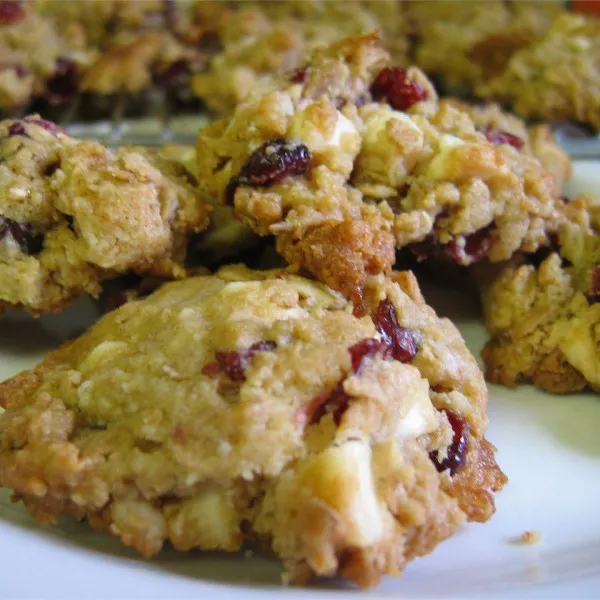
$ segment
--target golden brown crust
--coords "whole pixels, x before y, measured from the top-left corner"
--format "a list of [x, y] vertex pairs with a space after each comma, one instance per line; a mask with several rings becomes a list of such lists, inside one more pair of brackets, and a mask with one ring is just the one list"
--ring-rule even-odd
[[357, 305], [362, 305], [362, 292], [369, 274], [381, 273], [390, 271], [395, 259], [394, 239], [391, 233], [374, 230], [368, 223], [360, 221], [344, 221], [340, 223], [318, 227], [298, 239], [283, 234], [277, 237], [277, 250], [292, 267], [305, 269], [325, 284], [340, 291]]

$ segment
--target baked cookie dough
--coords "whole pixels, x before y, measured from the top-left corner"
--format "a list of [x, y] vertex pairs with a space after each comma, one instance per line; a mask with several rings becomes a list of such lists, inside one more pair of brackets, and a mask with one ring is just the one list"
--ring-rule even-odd
[[584, 217], [566, 225], [558, 239], [557, 248], [538, 264], [527, 263], [506, 268], [495, 281], [483, 290], [483, 303], [490, 339], [482, 352], [488, 380], [513, 387], [521, 382], [530, 382], [547, 392], [566, 393], [588, 388], [600, 391], [600, 204], [582, 196], [572, 202], [568, 210], [580, 212]]
[[412, 27], [413, 35], [412, 58], [417, 65], [430, 75], [440, 77], [446, 88], [464, 90], [469, 96], [481, 85], [503, 71], [513, 54], [532, 43], [546, 32], [553, 16], [564, 10], [563, 4], [559, 2], [484, 0], [471, 0], [467, 2], [456, 0], [430, 1], [407, 2], [406, 13]]
[[300, 73], [280, 80], [277, 91], [255, 93], [238, 106], [231, 117], [211, 123], [200, 131], [197, 144], [198, 176], [204, 195], [233, 205], [239, 219], [253, 227], [260, 235], [276, 235], [278, 252], [294, 267], [305, 270], [360, 303], [361, 291], [369, 274], [389, 271], [395, 259], [395, 250], [409, 246], [421, 257], [436, 253], [444, 253], [463, 266], [486, 258], [493, 262], [505, 261], [518, 251], [533, 252], [546, 244], [561, 222], [554, 177], [523, 140], [502, 131], [479, 130], [469, 113], [450, 101], [440, 101], [431, 82], [415, 66], [407, 69], [390, 65], [389, 55], [380, 47], [376, 34], [346, 38], [326, 48], [317, 49]]
[[19, 120], [0, 121], [0, 307], [13, 306], [37, 314], [59, 310], [77, 296], [86, 293], [98, 295], [103, 280], [127, 271], [170, 277], [181, 277], [186, 273], [183, 264], [189, 235], [207, 228], [209, 212], [180, 166], [149, 151], [121, 148], [114, 152], [95, 142], [75, 140], [53, 123], [32, 115]]
[[456, 101], [453, 105], [469, 114], [478, 129], [483, 132], [492, 141], [499, 138], [507, 143], [519, 146], [522, 152], [535, 156], [541, 163], [554, 180], [554, 195], [562, 196], [565, 184], [572, 176], [572, 163], [567, 153], [556, 143], [550, 126], [546, 124], [527, 125], [524, 121], [512, 113], [502, 110], [498, 104], [490, 103], [469, 104], [464, 102]]
[[38, 367], [0, 384], [0, 485], [10, 487], [40, 523], [48, 524], [64, 513], [87, 520], [93, 528], [108, 532], [150, 558], [168, 541], [181, 552], [195, 548], [237, 551], [245, 542], [273, 553], [284, 562], [290, 580], [301, 584], [316, 575], [347, 577], [362, 586], [374, 585], [383, 574], [398, 575], [410, 559], [428, 553], [467, 521], [486, 521], [494, 512], [493, 495], [507, 480], [494, 461], [494, 449], [485, 439], [487, 393], [481, 372], [455, 327], [425, 304], [412, 273], [404, 272], [370, 278], [365, 291], [367, 315], [357, 318], [349, 301], [327, 287], [284, 271], [258, 272], [232, 266], [212, 275], [166, 284], [148, 298], [130, 302], [105, 316], [82, 336], [49, 355]]
[[549, 120], [575, 120], [600, 129], [600, 73], [598, 69], [600, 58], [600, 20], [596, 17], [565, 13], [556, 18], [547, 32], [528, 47], [514, 54], [502, 73], [482, 84], [477, 91], [479, 95], [497, 98], [512, 105], [514, 110], [525, 117]]
[[0, 114], [13, 112], [24, 106], [35, 97], [43, 97], [51, 104], [59, 103], [72, 96], [77, 91], [80, 75], [94, 59], [94, 52], [89, 50], [81, 38], [64, 34], [50, 21], [34, 11], [30, 4], [13, 0], [0, 0]]
[[245, 2], [232, 6], [225, 3], [209, 3], [205, 6], [201, 2], [197, 8], [197, 22], [208, 29], [217, 49], [206, 70], [193, 78], [194, 93], [203, 100], [210, 109], [227, 115], [256, 88], [270, 89], [283, 74], [291, 74], [295, 68], [301, 69], [309, 53], [316, 47], [331, 43], [346, 35], [354, 35], [379, 29], [382, 33], [383, 41], [396, 60], [404, 65], [407, 46], [406, 26], [401, 3], [396, 0], [337, 2], [318, 0], [307, 2], [272, 1]]

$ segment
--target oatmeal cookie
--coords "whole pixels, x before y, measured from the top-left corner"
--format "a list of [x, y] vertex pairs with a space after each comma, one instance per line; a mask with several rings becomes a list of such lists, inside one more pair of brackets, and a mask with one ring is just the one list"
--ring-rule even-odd
[[283, 561], [292, 582], [304, 582], [316, 575], [343, 576], [365, 587], [376, 583], [383, 574], [398, 575], [410, 559], [428, 553], [466, 521], [486, 521], [495, 512], [493, 495], [507, 480], [494, 461], [494, 449], [486, 440], [486, 389], [482, 375], [455, 327], [425, 304], [412, 273], [398, 272], [392, 280], [379, 276], [369, 279], [365, 296], [369, 316], [355, 317], [350, 303], [330, 288], [285, 272], [257, 272], [234, 266], [210, 275], [167, 284], [148, 298], [128, 303], [105, 316], [83, 336], [49, 355], [41, 365], [0, 384], [0, 485], [10, 487], [40, 523], [52, 523], [63, 513], [86, 519], [93, 528], [110, 533], [148, 558], [156, 554], [167, 540], [181, 552], [195, 548], [237, 551], [245, 541], [273, 553]]
[[102, 280], [128, 270], [167, 276], [182, 276], [185, 272], [182, 266], [189, 234], [205, 229], [208, 224], [207, 209], [179, 166], [148, 151], [121, 149], [113, 152], [98, 143], [73, 139], [54, 124], [35, 117], [0, 122], [0, 305], [21, 307], [35, 314], [60, 309], [74, 297], [83, 293], [98, 294]]
[[406, 9], [408, 19], [411, 24], [413, 37], [412, 57], [416, 64], [429, 74], [441, 77], [445, 84], [453, 88], [466, 86], [467, 94], [497, 74], [502, 72], [513, 53], [530, 44], [543, 34], [548, 27], [552, 16], [563, 10], [561, 2], [553, 2], [486, 0], [472, 0], [465, 2], [454, 0], [409, 2]]
[[530, 46], [514, 54], [503, 72], [485, 83], [478, 90], [479, 95], [497, 98], [510, 103], [515, 111], [525, 117], [562, 120], [576, 120], [600, 129], [600, 72], [597, 65], [600, 60], [600, 18], [564, 13], [555, 19], [547, 33]]
[[600, 391], [600, 204], [582, 196], [571, 202], [568, 212], [583, 208], [583, 213], [591, 212], [583, 221], [568, 222], [559, 235], [557, 251], [551, 253], [538, 265], [529, 263], [507, 267], [496, 280], [484, 289], [483, 300], [487, 327], [491, 337], [482, 353], [486, 367], [487, 376], [490, 381], [514, 387], [521, 382], [529, 382], [549, 392], [566, 393], [588, 388]]
[[168, 30], [183, 36], [191, 26], [191, 17], [194, 3], [187, 0], [71, 0], [34, 0], [34, 5], [37, 12], [51, 20], [64, 32], [69, 33], [74, 28], [80, 29], [88, 44], [99, 49], [106, 49], [122, 36]]
[[205, 195], [233, 205], [239, 219], [253, 227], [261, 235], [276, 235], [278, 250], [289, 263], [360, 302], [360, 292], [369, 274], [389, 271], [395, 259], [395, 249], [410, 246], [420, 257], [442, 252], [464, 266], [487, 257], [492, 263], [507, 260], [517, 251], [533, 252], [545, 244], [561, 222], [554, 177], [521, 139], [500, 132], [480, 131], [468, 112], [457, 107], [450, 101], [439, 101], [432, 83], [415, 66], [407, 69], [390, 65], [389, 55], [380, 47], [376, 34], [346, 38], [314, 52], [299, 76], [281, 79], [277, 90], [265, 93], [258, 92], [239, 105], [232, 116], [212, 123], [200, 131], [197, 144], [198, 176]]
[[123, 36], [99, 56], [86, 72], [81, 83], [81, 90], [88, 93], [103, 95], [110, 95], [122, 93], [136, 93], [148, 88], [152, 85], [165, 86], [185, 81], [193, 71], [199, 70], [201, 62], [200, 54], [183, 44], [168, 32], [161, 31], [129, 36]]
[[398, 61], [403, 62], [406, 55], [406, 39], [400, 3], [395, 0], [381, 0], [374, 2], [290, 2], [286, 1], [241, 3], [239, 10], [221, 8], [219, 24], [211, 33], [221, 50], [217, 52], [206, 71], [195, 76], [193, 86], [195, 94], [204, 100], [208, 107], [220, 113], [229, 113], [257, 87], [269, 90], [282, 74], [291, 74], [295, 68], [301, 68], [308, 53], [317, 46], [330, 43], [345, 35], [352, 35], [380, 29], [387, 46]]
[[33, 97], [42, 96], [52, 104], [58, 103], [72, 96], [76, 91], [81, 74], [94, 58], [94, 53], [86, 48], [80, 40], [69, 38], [61, 34], [51, 22], [36, 13], [30, 5], [13, 0], [0, 0], [0, 113], [13, 111], [27, 104]]

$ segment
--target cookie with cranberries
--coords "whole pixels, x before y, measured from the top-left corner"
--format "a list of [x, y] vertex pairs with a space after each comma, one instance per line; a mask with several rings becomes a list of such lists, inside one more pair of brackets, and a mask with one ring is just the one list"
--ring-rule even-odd
[[485, 440], [487, 392], [481, 372], [456, 328], [425, 304], [412, 273], [398, 272], [391, 278], [372, 276], [365, 285], [365, 315], [357, 318], [349, 301], [330, 288], [287, 271], [256, 271], [229, 265], [216, 273], [165, 284], [147, 298], [131, 301], [109, 313], [82, 336], [49, 355], [39, 366], [0, 385], [0, 485], [10, 488], [41, 524], [50, 524], [64, 513], [87, 520], [95, 529], [107, 531], [149, 559], [168, 541], [179, 551], [198, 549], [236, 551], [249, 543], [280, 558], [292, 582], [303, 583], [316, 576], [342, 576], [364, 587], [377, 583], [383, 574], [399, 575], [411, 559], [428, 553], [468, 521], [487, 521], [494, 512], [494, 495], [507, 480], [494, 460], [494, 448]]
[[488, 380], [513, 387], [522, 382], [531, 382], [541, 389], [555, 393], [566, 393], [586, 389], [600, 390], [600, 202], [589, 197], [582, 196], [567, 204], [567, 213], [580, 213], [575, 221], [566, 224], [558, 237], [554, 250], [539, 258], [535, 256], [523, 263], [506, 267], [497, 278], [483, 289], [483, 305], [490, 338], [482, 353]]
[[[263, 236], [274, 235], [278, 251], [290, 264], [344, 293], [359, 307], [366, 280], [370, 275], [389, 272], [395, 260], [397, 249], [412, 248], [421, 259], [444, 255], [464, 267], [480, 261], [503, 262], [518, 252], [533, 252], [546, 245], [561, 223], [559, 189], [571, 163], [549, 140], [520, 139], [518, 132], [504, 131], [501, 124], [451, 100], [439, 100], [433, 85], [418, 68], [393, 65], [374, 34], [345, 38], [314, 51], [303, 66], [301, 77], [294, 71], [264, 91], [258, 90], [236, 108], [231, 116], [210, 124], [199, 132], [197, 144], [198, 178], [206, 196], [233, 207], [238, 218]], [[562, 160], [564, 176], [554, 167]]]
[[181, 167], [146, 150], [119, 149], [114, 152], [96, 142], [75, 140], [52, 122], [31, 115], [20, 120], [0, 121], [0, 310], [4, 307], [22, 308], [34, 314], [56, 311], [81, 294], [98, 295], [104, 280], [129, 271], [171, 278], [185, 275], [183, 263], [189, 235], [207, 228], [208, 212]]

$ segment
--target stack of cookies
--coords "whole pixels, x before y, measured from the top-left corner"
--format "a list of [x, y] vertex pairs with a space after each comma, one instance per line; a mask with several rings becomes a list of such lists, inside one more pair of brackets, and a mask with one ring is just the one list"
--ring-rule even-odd
[[427, 305], [414, 274], [394, 267], [406, 258], [464, 274], [480, 292], [490, 337], [483, 353], [488, 380], [512, 386], [527, 381], [553, 393], [600, 388], [600, 204], [591, 197], [565, 198], [562, 191], [572, 166], [546, 125], [530, 126], [493, 105], [472, 106], [451, 98], [440, 99], [434, 85], [418, 67], [399, 66], [385, 48], [385, 31], [344, 37], [277, 68], [198, 134], [196, 150], [180, 158], [142, 148], [109, 149], [91, 141], [76, 140], [52, 122], [33, 116], [0, 122], [0, 308], [40, 314], [61, 310], [81, 294], [97, 296], [117, 281], [142, 281], [138, 289], [121, 290], [111, 310], [87, 331], [50, 354], [36, 367], [0, 384], [0, 485], [10, 488], [39, 522], [48, 525], [64, 512], [118, 538], [149, 558], [167, 542], [183, 552], [194, 548], [236, 551], [246, 544], [281, 558], [291, 581], [302, 584], [317, 576], [343, 576], [364, 587], [376, 584], [383, 574], [399, 575], [411, 559], [428, 553], [468, 521], [485, 522], [494, 514], [494, 495], [506, 482], [487, 437], [485, 377], [454, 324]]

